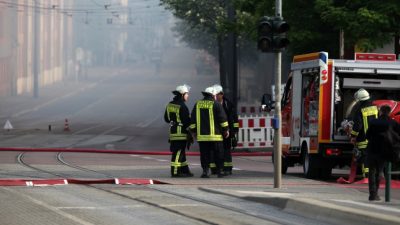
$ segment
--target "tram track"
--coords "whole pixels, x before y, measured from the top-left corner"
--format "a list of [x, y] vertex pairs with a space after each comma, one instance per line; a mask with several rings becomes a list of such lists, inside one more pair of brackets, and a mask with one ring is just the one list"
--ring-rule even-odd
[[[33, 166], [33, 165], [29, 163], [24, 159], [27, 153], [28, 152], [23, 152], [17, 155], [17, 162], [21, 165], [35, 171], [51, 175], [58, 178], [64, 178], [62, 179], [73, 177], [79, 177], [79, 175], [73, 174], [68, 174], [64, 172], [60, 173], [61, 172], [56, 172], [45, 169], [43, 169], [37, 166]], [[61, 166], [65, 166], [67, 168], [71, 168], [77, 170], [81, 172], [89, 173], [92, 175], [84, 178], [90, 178], [95, 174], [103, 176], [100, 178], [115, 178], [109, 174], [108, 174], [94, 170], [93, 170], [66, 162], [62, 155], [64, 153], [60, 152], [59, 151], [55, 157], [56, 162]]]
[[[296, 224], [279, 218], [274, 218], [270, 216], [260, 215], [253, 213], [243, 209], [236, 208], [230, 205], [226, 205], [217, 202], [204, 199], [186, 194], [181, 194], [152, 185], [153, 186], [143, 186], [143, 188], [176, 198], [187, 200], [194, 203], [194, 205], [200, 204], [207, 205], [207, 207], [215, 207], [221, 210], [225, 210], [232, 213], [248, 216], [261, 220], [282, 224]], [[201, 223], [213, 225], [219, 223], [211, 221], [204, 217], [203, 218], [198, 216], [192, 215], [186, 211], [179, 210], [173, 207], [142, 198], [138, 197], [133, 197], [113, 190], [108, 187], [103, 187], [98, 185], [88, 184], [87, 187], [108, 193], [128, 200], [137, 202], [181, 216], [191, 220], [197, 221]], [[32, 170], [51, 175], [55, 177], [64, 179], [70, 175], [62, 173], [51, 171], [34, 166], [27, 162], [25, 157], [27, 153], [23, 152], [17, 155], [17, 159], [18, 163]], [[58, 152], [55, 158], [59, 164], [67, 167], [86, 172], [100, 174], [106, 178], [110, 178], [110, 175], [69, 163], [63, 158], [62, 152]], [[204, 190], [198, 189], [199, 190], [204, 192]]]
[[[253, 212], [249, 209], [237, 207], [236, 205], [223, 204], [216, 198], [213, 200], [206, 199], [192, 195], [188, 194], [182, 194], [175, 191], [168, 190], [161, 187], [156, 186], [152, 185], [147, 185], [142, 187], [143, 188], [160, 193], [171, 196], [174, 198], [188, 200], [195, 203], [191, 205], [200, 205], [198, 204], [206, 205], [207, 208], [217, 208], [218, 211], [225, 210], [224, 214], [233, 214], [240, 215], [253, 218], [258, 220], [265, 221], [265, 224], [273, 223], [280, 224], [294, 225], [301, 224], [309, 224], [307, 223], [298, 223], [300, 222], [290, 217], [298, 217], [294, 215], [289, 216], [289, 219], [279, 217], [274, 215], [270, 213], [264, 214]], [[165, 205], [153, 201], [135, 197], [102, 187], [93, 185], [87, 185], [90, 187], [102, 191], [127, 199], [139, 202], [155, 208], [160, 209], [191, 219], [207, 224], [220, 224], [219, 222], [215, 222], [205, 217], [197, 216], [193, 215], [187, 211], [174, 209]], [[203, 188], [197, 188], [196, 191], [200, 191], [204, 194], [209, 195], [221, 196], [220, 194], [208, 191]], [[228, 196], [224, 195], [225, 198], [229, 197], [233, 199], [233, 201], [237, 201], [237, 197]], [[272, 207], [278, 212], [278, 208]], [[301, 218], [306, 220], [306, 218]]]
[[[284, 224], [299, 224], [289, 220], [283, 219], [270, 214], [262, 214], [248, 210], [248, 209], [238, 207], [235, 205], [221, 203], [224, 201], [218, 201], [218, 198], [210, 199], [210, 197], [204, 198], [198, 195], [195, 196], [187, 193], [179, 193], [175, 190], [171, 190], [155, 185], [146, 185], [140, 187], [150, 191], [160, 193], [164, 196], [169, 196], [175, 199], [179, 199], [183, 201], [189, 201], [191, 205], [202, 205], [208, 208], [216, 208], [218, 211], [223, 210], [225, 214], [231, 214], [240, 215], [271, 223]], [[134, 201], [181, 216], [191, 220], [194, 220], [206, 224], [220, 224], [212, 219], [195, 215], [187, 210], [182, 210], [165, 204], [161, 201], [157, 203], [156, 199], [131, 196], [127, 194], [118, 192], [118, 190], [113, 190], [114, 186], [107, 186], [91, 184], [87, 184], [86, 187], [94, 189], [126, 199], [129, 201]], [[74, 174], [68, 174], [52, 171], [35, 166], [26, 161], [26, 152], [23, 152], [17, 155], [17, 159], [18, 163], [32, 170], [51, 175], [58, 178], [65, 178], [69, 176], [74, 176]], [[88, 173], [93, 174], [99, 174], [105, 178], [109, 178], [113, 177], [108, 174], [93, 170], [69, 163], [64, 159], [62, 152], [58, 152], [54, 158], [60, 165]], [[197, 188], [196, 190], [201, 192], [206, 195], [213, 195], [217, 196], [220, 194], [209, 192], [202, 188]], [[159, 194], [154, 194], [154, 196], [159, 196]]]

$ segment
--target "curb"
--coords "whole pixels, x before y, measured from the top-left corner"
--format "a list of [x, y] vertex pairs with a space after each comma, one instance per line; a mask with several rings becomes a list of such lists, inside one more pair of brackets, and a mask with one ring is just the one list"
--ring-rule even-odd
[[99, 184], [106, 184], [129, 185], [140, 185], [163, 184], [168, 184], [168, 183], [150, 179], [146, 179], [124, 178], [114, 178], [112, 179], [89, 179], [91, 180], [83, 179], [38, 179], [34, 180], [30, 179], [0, 179], [0, 186], [44, 186], [61, 185], [76, 184], [80, 185]]
[[345, 206], [341, 206], [330, 203], [320, 200], [299, 198], [294, 199], [283, 198], [275, 201], [279, 201], [284, 205], [283, 210], [303, 216], [314, 218], [331, 223], [348, 224], [361, 225], [370, 224], [374, 224], [399, 225], [399, 217], [369, 211], [365, 211], [355, 208]]
[[226, 195], [247, 200], [270, 205], [279, 208], [284, 211], [301, 216], [309, 218], [313, 218], [325, 222], [335, 224], [352, 224], [356, 225], [375, 224], [395, 225], [399, 225], [399, 217], [380, 213], [362, 210], [345, 206], [341, 206], [321, 200], [307, 198], [295, 198], [297, 199], [286, 197], [266, 197], [246, 195], [241, 195], [233, 193], [232, 191], [228, 192], [207, 188], [198, 188], [201, 190], [215, 194]]

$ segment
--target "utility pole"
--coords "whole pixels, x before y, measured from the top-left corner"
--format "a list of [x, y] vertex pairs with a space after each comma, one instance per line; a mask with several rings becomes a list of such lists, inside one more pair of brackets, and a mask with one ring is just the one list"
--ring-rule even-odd
[[40, 38], [39, 40], [40, 34], [40, 7], [39, 0], [35, 0], [34, 13], [34, 27], [33, 25], [34, 33], [33, 56], [33, 97], [38, 99], [39, 95], [39, 75], [40, 53], [40, 49], [39, 47], [40, 43]]
[[[281, 148], [282, 150], [281, 141], [282, 132], [281, 123], [282, 118], [281, 113], [281, 57], [281, 51], [274, 51], [275, 65], [275, 114], [274, 116], [277, 121], [277, 126], [275, 130], [274, 155], [274, 188], [281, 188], [281, 183], [282, 175], [281, 170], [282, 166]], [[282, 4], [281, 0], [276, 0], [276, 6], [275, 17], [282, 17]]]
[[275, 70], [275, 112], [273, 120], [274, 136], [274, 188], [281, 188], [282, 153], [281, 140], [282, 133], [281, 122], [282, 118], [281, 113], [281, 80], [282, 50], [291, 42], [286, 38], [286, 33], [290, 27], [287, 22], [283, 20], [282, 11], [281, 0], [276, 0], [276, 12], [274, 17], [265, 16], [261, 17], [258, 26], [258, 38], [257, 45], [259, 50], [266, 53], [270, 52], [274, 53]]
[[[238, 62], [237, 57], [237, 38], [235, 33], [231, 31], [228, 35], [228, 39], [227, 42], [228, 49], [226, 57], [228, 63], [227, 64], [228, 77], [230, 78], [230, 81], [228, 86], [230, 90], [230, 94], [229, 98], [235, 106], [237, 106], [238, 94], [238, 77], [237, 66]], [[236, 19], [235, 18], [235, 10], [233, 5], [232, 0], [229, 0], [227, 5], [228, 9], [228, 20], [233, 23]]]

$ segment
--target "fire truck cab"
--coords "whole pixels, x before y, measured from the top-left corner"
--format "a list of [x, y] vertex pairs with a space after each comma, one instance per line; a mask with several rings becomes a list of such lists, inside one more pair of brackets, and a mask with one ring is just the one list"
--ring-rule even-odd
[[352, 108], [356, 103], [353, 97], [354, 93], [360, 88], [364, 88], [369, 92], [374, 104], [378, 105], [389, 104], [392, 108], [391, 117], [400, 122], [400, 67], [400, 63], [394, 54], [378, 54], [356, 53], [354, 60], [345, 60], [329, 59], [327, 51], [295, 56], [291, 68], [291, 72], [285, 85], [281, 101], [282, 111], [282, 172], [286, 173], [287, 169], [298, 164], [302, 164], [305, 177], [326, 179], [331, 176], [333, 168], [350, 165], [353, 153], [353, 146], [350, 141], [344, 124], [352, 119]]

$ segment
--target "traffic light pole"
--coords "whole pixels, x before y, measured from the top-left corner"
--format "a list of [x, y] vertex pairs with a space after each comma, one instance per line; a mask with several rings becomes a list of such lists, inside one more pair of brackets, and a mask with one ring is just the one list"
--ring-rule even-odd
[[[282, 173], [281, 172], [282, 164], [281, 149], [282, 151], [281, 140], [282, 132], [281, 123], [282, 118], [281, 113], [281, 51], [275, 51], [274, 55], [275, 57], [275, 116], [274, 116], [277, 121], [277, 128], [275, 129], [274, 146], [274, 188], [281, 188]], [[282, 15], [282, 5], [281, 0], [276, 0], [276, 15], [274, 16], [281, 17]]]

